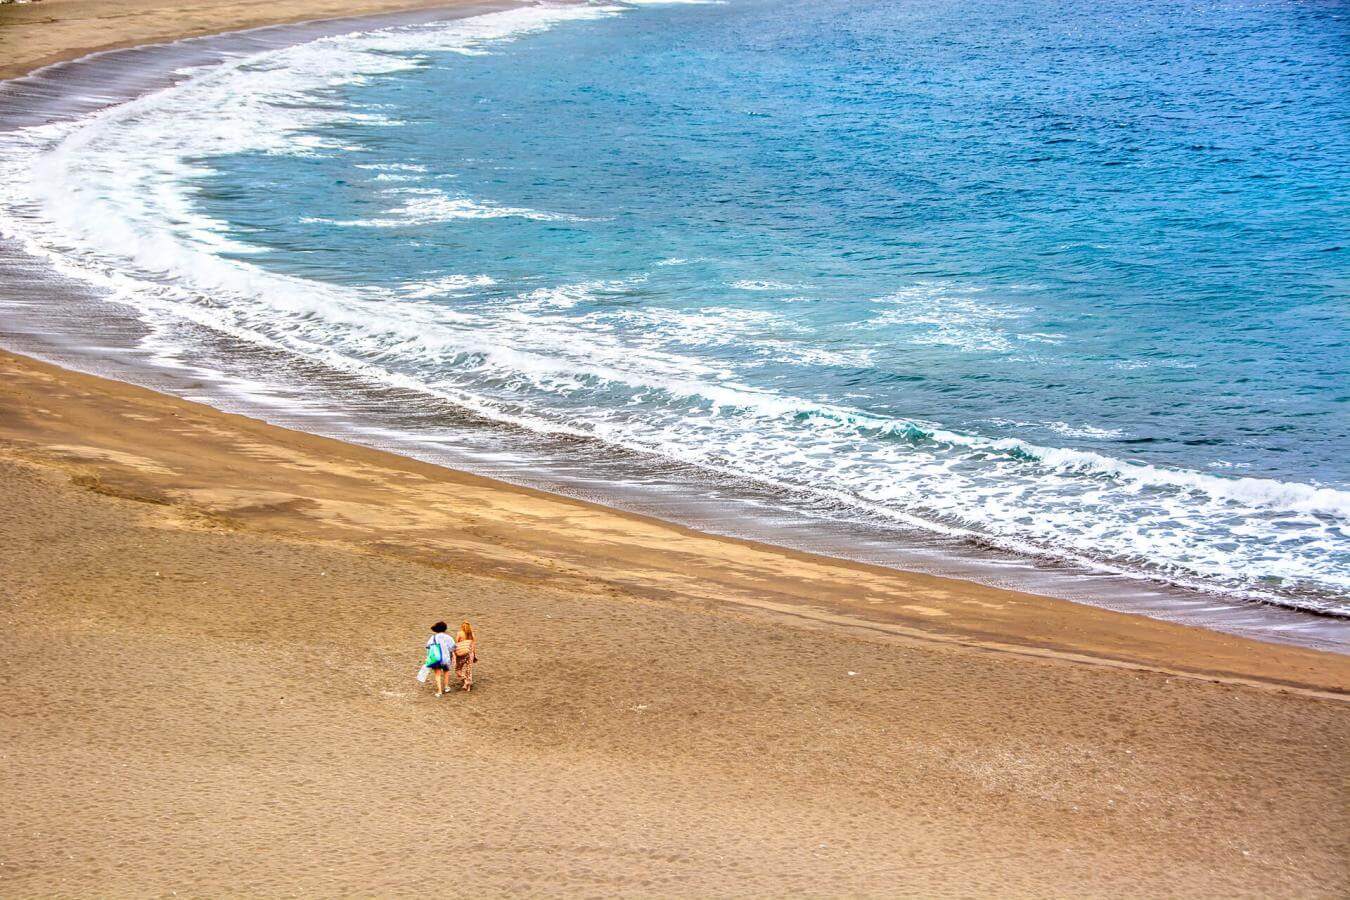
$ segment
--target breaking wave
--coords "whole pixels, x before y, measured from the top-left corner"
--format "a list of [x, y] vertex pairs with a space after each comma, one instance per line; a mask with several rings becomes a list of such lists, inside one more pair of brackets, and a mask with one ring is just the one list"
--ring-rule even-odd
[[[763, 361], [870, 371], [878, 355], [864, 343], [825, 346], [776, 311], [707, 304], [684, 310], [633, 303], [658, 272], [681, 273], [701, 262], [673, 255], [621, 278], [566, 282], [539, 271], [536, 286], [511, 285], [488, 273], [438, 275], [389, 285], [328, 283], [270, 270], [252, 260], [261, 250], [203, 211], [194, 194], [213, 156], [243, 152], [294, 157], [337, 155], [349, 149], [337, 125], [373, 129], [396, 126], [396, 111], [351, 110], [332, 90], [419, 66], [429, 53], [490, 54], [515, 39], [562, 23], [620, 15], [622, 6], [527, 7], [464, 20], [332, 38], [225, 63], [176, 85], [79, 121], [5, 134], [0, 229], [71, 274], [99, 284], [153, 322], [187, 322], [384, 383], [432, 394], [499, 421], [543, 432], [575, 435], [827, 500], [837, 506], [1014, 550], [1291, 605], [1350, 615], [1350, 564], [1345, 543], [1350, 493], [1333, 487], [1171, 468], [1089, 450], [979, 434], [753, 383], [750, 376]], [[901, 326], [912, 330], [911, 346], [940, 345], [964, 352], [1003, 352], [1061, 340], [1058, 334], [1021, 328], [1022, 307], [915, 283], [873, 300], [857, 332]], [[510, 218], [570, 227], [594, 220], [568, 210], [536, 210], [429, 186], [426, 166], [391, 162], [365, 168], [384, 186], [374, 195], [385, 207], [361, 219], [320, 220], [337, 227], [387, 229]], [[761, 276], [720, 282], [733, 290], [762, 294], [809, 291], [811, 286]], [[1054, 422], [1046, 430], [1069, 439], [1110, 439], [1120, 432]], [[710, 351], [727, 346], [746, 354], [736, 365]]]

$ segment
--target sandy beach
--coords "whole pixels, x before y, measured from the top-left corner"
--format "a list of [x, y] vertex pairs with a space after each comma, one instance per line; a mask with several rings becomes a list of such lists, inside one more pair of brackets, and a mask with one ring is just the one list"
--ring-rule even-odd
[[476, 4], [465, 0], [362, 0], [353, 3], [336, 0], [286, 0], [280, 3], [255, 0], [232, 2], [171, 3], [166, 0], [134, 0], [112, 3], [102, 0], [41, 0], [37, 2], [0, 5], [0, 79], [16, 77], [39, 67], [100, 51], [270, 25], [420, 9], [450, 8]]
[[[454, 865], [466, 865], [478, 893], [765, 895], [1002, 895], [1336, 896], [1345, 889], [1346, 660], [1023, 595], [852, 566], [714, 538], [279, 428], [6, 354], [0, 386], [5, 588], [4, 854], [0, 877], [8, 896], [77, 895], [94, 880], [104, 895], [413, 893]], [[478, 691], [438, 700], [411, 679], [428, 623], [463, 616], [475, 621], [485, 642]], [[426, 810], [446, 801], [460, 811], [441, 824]]]
[[[1350, 889], [1350, 657], [1267, 643], [995, 588], [850, 563], [724, 538], [287, 429], [0, 351], [0, 593], [2, 597], [0, 890], [5, 896], [408, 895], [443, 890], [448, 879], [483, 896], [1004, 896], [1341, 897]], [[272, 23], [447, 4], [284, 2], [180, 5], [47, 0], [0, 8], [0, 77], [97, 50]], [[473, 621], [484, 647], [475, 692], [439, 698], [413, 680], [429, 624], [438, 619]]]

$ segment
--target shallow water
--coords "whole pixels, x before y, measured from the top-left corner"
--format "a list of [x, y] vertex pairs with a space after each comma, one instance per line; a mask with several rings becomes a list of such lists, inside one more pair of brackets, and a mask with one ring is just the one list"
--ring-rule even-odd
[[739, 2], [724, 4], [548, 6], [343, 36], [238, 56], [132, 101], [77, 120], [7, 132], [0, 228], [28, 252], [112, 294], [146, 326], [137, 341], [163, 361], [197, 361], [203, 339], [268, 356], [251, 374], [253, 393], [356, 404], [337, 381], [383, 393], [373, 403], [427, 440], [465, 443], [464, 416], [514, 426], [499, 448], [509, 458], [546, 434], [556, 477], [731, 493], [766, 520], [801, 512], [836, 529], [896, 527], [952, 544], [1350, 615], [1350, 415], [1345, 229], [1350, 191], [1345, 9], [1318, 4], [1141, 4], [1107, 15], [1091, 4]]

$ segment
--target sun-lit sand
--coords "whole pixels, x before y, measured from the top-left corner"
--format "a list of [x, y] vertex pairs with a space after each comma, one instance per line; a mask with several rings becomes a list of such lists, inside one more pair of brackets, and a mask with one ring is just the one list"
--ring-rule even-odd
[[0, 78], [11, 78], [41, 66], [97, 51], [275, 24], [427, 8], [499, 8], [509, 3], [471, 0], [293, 0], [250, 0], [179, 3], [166, 0], [41, 0], [37, 2], [0, 5]]
[[[1350, 658], [1271, 644], [960, 582], [883, 570], [717, 537], [269, 425], [0, 352], [0, 699], [0, 895], [13, 896], [420, 894], [446, 891], [451, 877], [478, 895], [1280, 896], [1339, 897], [1349, 891]], [[408, 3], [277, 2], [191, 5], [47, 0], [0, 10], [3, 75], [89, 50], [260, 24], [401, 8]], [[483, 652], [474, 693], [437, 699], [413, 679], [429, 624], [468, 618], [478, 630]]]
[[[1, 570], [5, 575], [2, 887], [7, 895], [191, 893], [410, 893], [464, 861], [480, 893], [841, 894], [1337, 895], [1345, 888], [1347, 660], [1047, 600], [850, 566], [715, 538], [281, 429], [141, 390], [4, 355], [0, 391]], [[428, 624], [466, 616], [479, 627], [484, 649], [477, 691], [438, 700], [412, 680]]]

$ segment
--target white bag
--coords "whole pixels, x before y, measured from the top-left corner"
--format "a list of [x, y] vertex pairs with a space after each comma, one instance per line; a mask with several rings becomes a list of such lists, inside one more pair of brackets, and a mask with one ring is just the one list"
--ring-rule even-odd
[[420, 683], [425, 683], [428, 678], [430, 670], [428, 666], [424, 665], [420, 667], [420, 668], [415, 679]]

